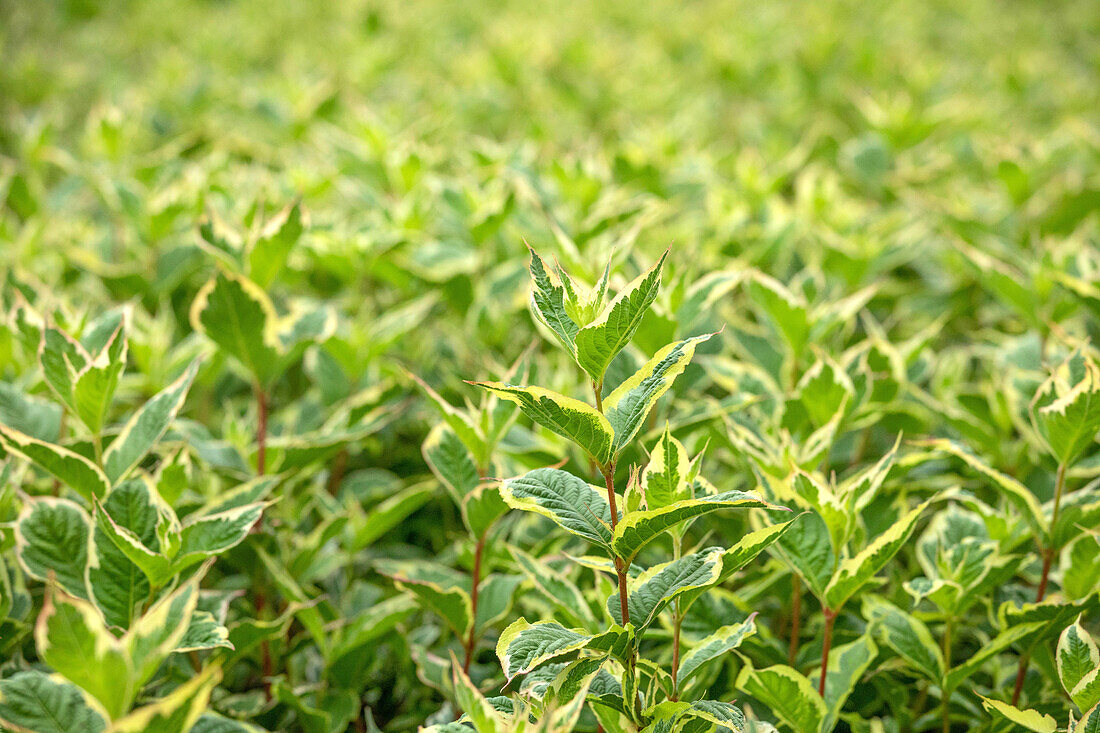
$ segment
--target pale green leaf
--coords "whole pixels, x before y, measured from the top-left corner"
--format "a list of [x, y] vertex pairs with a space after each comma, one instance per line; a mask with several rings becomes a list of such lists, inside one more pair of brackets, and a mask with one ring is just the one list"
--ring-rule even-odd
[[822, 724], [828, 714], [828, 710], [824, 700], [812, 686], [809, 680], [795, 670], [784, 665], [777, 665], [758, 670], [746, 659], [736, 682], [736, 688], [762, 702], [785, 723], [800, 733], [817, 733], [822, 730]]
[[494, 382], [473, 382], [476, 386], [481, 386], [502, 397], [518, 404], [522, 412], [535, 422], [574, 442], [587, 452], [599, 464], [605, 464], [611, 456], [614, 436], [611, 424], [605, 416], [586, 403], [539, 387], [526, 387]]
[[904, 515], [874, 540], [863, 550], [854, 556], [843, 560], [837, 568], [832, 579], [825, 590], [825, 601], [830, 609], [839, 610], [850, 597], [866, 584], [886, 565], [908, 540], [913, 531], [920, 516], [930, 502], [925, 502]]
[[604, 401], [604, 408], [614, 433], [613, 453], [617, 455], [641, 429], [650, 411], [660, 397], [670, 388], [676, 377], [682, 373], [692, 358], [698, 344], [706, 341], [715, 334], [708, 334], [672, 343], [662, 349], [640, 369], [616, 388]]
[[53, 585], [48, 587], [42, 610], [35, 625], [34, 636], [39, 655], [53, 669], [94, 697], [103, 707], [111, 719], [118, 718], [129, 710], [139, 690], [134, 681], [134, 668], [125, 646], [108, 631], [95, 608], [88, 602], [65, 595]]
[[608, 366], [614, 358], [630, 341], [650, 306], [656, 298], [660, 285], [662, 267], [668, 254], [667, 250], [655, 265], [626, 286], [606, 307], [598, 318], [577, 331], [575, 338], [576, 361], [596, 382], [601, 384]]
[[613, 546], [616, 554], [630, 561], [644, 545], [665, 531], [689, 519], [725, 508], [743, 508], [766, 507], [778, 509], [755, 494], [738, 491], [728, 491], [715, 495], [680, 501], [660, 508], [628, 513], [616, 526]]
[[32, 462], [57, 478], [74, 490], [82, 497], [90, 501], [93, 496], [103, 497], [108, 491], [110, 483], [102, 471], [90, 460], [66, 448], [36, 439], [8, 427], [0, 426], [0, 443], [6, 450]]
[[227, 354], [235, 358], [252, 378], [262, 385], [266, 385], [275, 376], [280, 357], [277, 316], [273, 305], [265, 292], [253, 282], [237, 274], [221, 271], [199, 290], [191, 307], [190, 316], [193, 329], [204, 334]]
[[995, 717], [999, 717], [1025, 729], [1037, 733], [1054, 733], [1059, 729], [1056, 720], [1049, 715], [1043, 714], [1033, 710], [1022, 710], [1006, 703], [979, 695], [984, 708]]
[[1064, 688], [1069, 695], [1085, 676], [1100, 666], [1100, 652], [1091, 636], [1081, 625], [1079, 617], [1074, 623], [1066, 628], [1061, 634], [1057, 645], [1056, 656], [1057, 673]]
[[65, 680], [59, 675], [47, 675], [38, 671], [20, 671], [0, 681], [0, 721], [5, 729], [18, 733], [102, 733], [107, 725], [106, 714], [98, 704], [78, 687]]
[[155, 445], [165, 433], [182, 406], [199, 365], [197, 361], [191, 364], [177, 380], [149, 400], [132, 416], [104, 454], [104, 466], [108, 480], [114, 485], [125, 476]]
[[744, 639], [756, 633], [756, 627], [754, 621], [756, 614], [752, 613], [743, 623], [724, 626], [697, 642], [682, 659], [677, 673], [676, 682], [679, 689], [707, 663], [738, 647]]
[[613, 536], [610, 526], [610, 510], [605, 491], [591, 485], [579, 478], [559, 469], [540, 468], [519, 477], [506, 480], [500, 487], [500, 493], [505, 502], [513, 508], [538, 513], [549, 518], [564, 529], [610, 551]]
[[26, 502], [15, 526], [16, 556], [28, 576], [45, 582], [52, 573], [59, 584], [68, 594], [81, 598], [88, 598], [84, 572], [88, 564], [91, 523], [87, 513], [76, 503], [65, 499], [39, 497]]

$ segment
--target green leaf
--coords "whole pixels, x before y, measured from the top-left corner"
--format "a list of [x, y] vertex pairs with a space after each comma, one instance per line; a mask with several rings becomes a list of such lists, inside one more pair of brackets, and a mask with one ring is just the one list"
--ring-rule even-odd
[[687, 479], [690, 468], [690, 461], [686, 450], [682, 444], [674, 438], [666, 424], [665, 431], [655, 447], [649, 454], [649, 462], [640, 477], [641, 487], [648, 508], [654, 509], [666, 506], [677, 501], [691, 498]]
[[121, 642], [127, 650], [133, 666], [133, 682], [135, 690], [139, 690], [154, 674], [166, 658], [180, 646], [189, 628], [198, 600], [198, 584], [203, 573], [199, 573], [174, 591], [158, 600], [135, 622], [122, 638]]
[[822, 725], [828, 714], [828, 710], [824, 700], [812, 686], [809, 680], [795, 670], [784, 665], [777, 665], [757, 670], [747, 658], [734, 686], [763, 703], [785, 723], [800, 733], [816, 733], [822, 730]]
[[498, 484], [483, 484], [475, 489], [466, 496], [461, 505], [461, 511], [464, 522], [473, 537], [478, 538], [483, 537], [493, 525], [498, 520], [506, 514], [509, 509], [508, 505], [501, 496]]
[[662, 349], [639, 370], [616, 388], [604, 402], [604, 408], [614, 434], [613, 454], [617, 454], [627, 446], [643, 425], [650, 411], [657, 401], [671, 386], [676, 377], [682, 373], [692, 358], [698, 344], [710, 339], [715, 334], [708, 334], [672, 343]]
[[134, 669], [127, 650], [105, 627], [98, 613], [89, 602], [63, 594], [55, 585], [48, 586], [42, 610], [35, 625], [35, 641], [40, 657], [55, 670], [98, 700], [112, 720], [119, 717], [129, 710], [139, 690], [134, 683]]
[[616, 526], [613, 544], [616, 554], [630, 561], [644, 545], [665, 531], [689, 519], [725, 508], [744, 508], [765, 507], [780, 509], [754, 494], [740, 491], [729, 491], [705, 497], [680, 501], [660, 508], [632, 512], [626, 515]]
[[22, 671], [0, 681], [0, 721], [6, 729], [18, 733], [25, 731], [29, 733], [101, 733], [107, 727], [106, 714], [99, 705], [79, 688], [57, 675], [47, 675], [38, 671]]
[[834, 573], [836, 561], [836, 557], [827, 525], [818, 513], [806, 512], [799, 515], [792, 526], [772, 547], [772, 552], [785, 562], [806, 582], [810, 589], [819, 600], [824, 600], [825, 590]]
[[1037, 733], [1056, 733], [1058, 726], [1056, 720], [1051, 716], [1032, 710], [1022, 710], [1003, 702], [985, 697], [979, 694], [984, 708], [995, 717], [999, 717], [1025, 729]]
[[220, 667], [208, 666], [167, 695], [150, 704], [137, 709], [111, 725], [110, 733], [189, 733], [195, 723], [207, 708], [212, 691], [221, 679]]
[[111, 484], [117, 484], [156, 444], [168, 429], [185, 401], [187, 393], [198, 369], [199, 361], [194, 361], [178, 379], [144, 404], [131, 418], [104, 454], [104, 465], [107, 477]]
[[753, 613], [742, 623], [724, 626], [697, 642], [683, 658], [677, 671], [676, 684], [679, 689], [707, 663], [738, 647], [744, 639], [756, 633], [755, 618], [757, 614]]
[[1086, 675], [1100, 666], [1100, 653], [1093, 639], [1080, 623], [1080, 617], [1074, 623], [1066, 628], [1059, 637], [1056, 653], [1056, 663], [1058, 676], [1068, 695]]
[[909, 539], [921, 514], [930, 502], [926, 501], [906, 514], [879, 536], [874, 539], [864, 550], [840, 563], [832, 579], [825, 590], [825, 600], [829, 608], [836, 611], [843, 607], [844, 603], [879, 572]]
[[1085, 711], [1100, 703], [1100, 668], [1096, 668], [1084, 676], [1077, 684], [1070, 693], [1070, 697], [1080, 710]]
[[942, 686], [949, 691], [953, 691], [964, 681], [977, 671], [985, 663], [1006, 649], [1018, 643], [1026, 640], [1045, 628], [1046, 624], [1040, 621], [1018, 624], [1002, 632], [984, 644], [964, 662], [949, 670]]
[[26, 394], [12, 385], [0, 381], [0, 423], [45, 442], [56, 443], [60, 436], [62, 407], [54, 402]]
[[606, 307], [596, 320], [577, 331], [574, 339], [577, 363], [598, 383], [602, 384], [604, 375], [608, 366], [614, 358], [630, 341], [650, 306], [656, 298], [660, 286], [662, 266], [669, 252], [666, 251], [655, 265], [626, 286]]
[[87, 599], [85, 572], [88, 562], [91, 525], [88, 515], [77, 503], [68, 500], [48, 497], [38, 497], [26, 502], [15, 526], [16, 553], [19, 561], [28, 576], [45, 582], [52, 573], [59, 584], [69, 595]]
[[[717, 582], [721, 568], [721, 548], [713, 548], [652, 567], [630, 581], [628, 587], [628, 608], [630, 622], [640, 630], [650, 625], [661, 611], [675, 598], [691, 590], [708, 587]], [[619, 596], [617, 591], [610, 594], [605, 607], [612, 618], [619, 618], [621, 611]]]
[[[124, 628], [129, 628], [135, 606], [148, 597], [150, 589], [148, 579], [143, 572], [116, 543], [97, 521], [93, 535], [93, 553], [88, 572], [89, 586], [93, 601], [104, 613], [108, 623]], [[101, 507], [122, 528], [145, 547], [160, 548], [157, 529], [163, 518], [158, 508], [159, 496], [146, 479], [134, 479], [123, 482], [111, 490]]]
[[186, 629], [186, 633], [173, 651], [177, 653], [186, 653], [194, 651], [204, 651], [219, 648], [233, 649], [233, 645], [228, 641], [228, 629], [210, 612], [202, 610], [195, 610]]
[[850, 377], [837, 364], [823, 355], [803, 374], [798, 384], [798, 398], [802, 403], [814, 426], [819, 428], [828, 424], [839, 410], [854, 396], [855, 390]]
[[[855, 641], [834, 648], [830, 657], [830, 662], [827, 674], [824, 699], [828, 712], [821, 729], [825, 731], [833, 730], [845, 703], [853, 689], [878, 653], [878, 649], [869, 636], [865, 635]], [[820, 683], [820, 672], [810, 677], [811, 684], [816, 685]]]
[[143, 572], [153, 588], [161, 588], [174, 576], [171, 560], [159, 550], [159, 541], [156, 549], [150, 547], [134, 531], [115, 522], [102, 505], [97, 501], [94, 506], [96, 529], [109, 539], [123, 554]]
[[334, 645], [329, 655], [328, 664], [330, 668], [337, 666], [342, 659], [387, 633], [411, 614], [415, 607], [413, 598], [405, 596], [395, 596], [375, 604], [350, 618], [339, 639]]
[[463, 499], [478, 485], [480, 478], [474, 459], [467, 448], [454, 432], [444, 424], [438, 424], [429, 433], [422, 446], [422, 454], [430, 469], [457, 505], [461, 506]]
[[253, 503], [212, 514], [195, 517], [188, 517], [181, 528], [179, 550], [172, 558], [173, 571], [178, 572], [209, 557], [220, 554], [242, 542], [248, 535], [251, 529], [261, 517], [265, 504], [261, 503]]
[[600, 465], [606, 464], [611, 456], [614, 436], [611, 424], [606, 417], [594, 408], [583, 402], [540, 387], [526, 387], [494, 382], [471, 382], [519, 405], [521, 411], [532, 420], [556, 433], [573, 441], [583, 449]]
[[1073, 733], [1100, 733], [1100, 704], [1096, 704], [1084, 714], [1082, 718], [1073, 729]]
[[99, 435], [126, 362], [127, 341], [121, 323], [111, 335], [109, 340], [99, 353], [78, 372], [72, 382], [72, 405], [77, 415], [93, 434]]
[[482, 460], [488, 463], [486, 454], [488, 447], [481, 430], [466, 413], [456, 408], [448, 402], [429, 385], [413, 373], [407, 372], [408, 376], [415, 382], [428, 397], [447, 425], [465, 446], [475, 460]]
[[1016, 506], [1035, 533], [1040, 544], [1045, 545], [1049, 542], [1050, 531], [1041, 505], [1032, 492], [1017, 480], [992, 468], [964, 447], [952, 441], [944, 439], [922, 441], [915, 441], [914, 444], [950, 454], [964, 461], [967, 465], [993, 482], [993, 487], [1003, 494], [1006, 498]]
[[575, 341], [579, 327], [568, 314], [565, 301], [566, 294], [563, 286], [554, 282], [546, 269], [543, 261], [535, 251], [529, 248], [531, 258], [529, 267], [533, 283], [530, 303], [532, 311], [536, 318], [548, 328], [572, 356], [576, 353]]
[[[1060, 464], [1070, 465], [1093, 443], [1100, 428], [1100, 368], [1078, 351], [1053, 375], [1041, 385], [1031, 405], [1031, 415], [1036, 429]], [[1065, 380], [1080, 377], [1071, 385]]]
[[599, 651], [608, 651], [620, 657], [629, 645], [633, 645], [633, 634], [615, 625], [602, 634], [592, 635], [574, 629], [569, 629], [556, 622], [539, 622], [532, 625], [521, 617], [505, 629], [499, 638], [496, 649], [505, 676], [509, 681], [518, 675], [528, 673], [544, 663], [582, 649], [589, 648]]
[[52, 325], [43, 329], [39, 351], [39, 360], [45, 380], [61, 401], [70, 407], [74, 406], [73, 393], [73, 384], [77, 375], [88, 363], [92, 358], [81, 344], [64, 332]]
[[945, 663], [942, 652], [925, 624], [917, 618], [886, 602], [869, 595], [863, 602], [863, 614], [869, 623], [876, 636], [910, 666], [935, 684], [942, 682], [945, 671]]
[[797, 296], [775, 279], [760, 272], [753, 272], [747, 283], [748, 294], [752, 300], [764, 313], [783, 337], [792, 352], [796, 356], [802, 354], [809, 338], [812, 324], [807, 303], [803, 297]]
[[36, 439], [6, 426], [0, 426], [0, 443], [6, 450], [34, 463], [63, 482], [78, 493], [82, 497], [90, 501], [93, 496], [103, 497], [111, 485], [103, 472], [90, 460], [66, 448]]
[[564, 575], [555, 571], [545, 563], [515, 547], [509, 547], [510, 551], [522, 571], [537, 591], [553, 604], [574, 623], [583, 627], [590, 627], [595, 623], [595, 619], [584, 596], [574, 583]]
[[436, 495], [437, 490], [431, 483], [421, 483], [406, 488], [381, 502], [363, 516], [357, 502], [345, 502], [346, 511], [356, 520], [352, 523], [353, 531], [352, 551], [362, 550], [400, 524], [407, 517], [416, 511]]
[[549, 518], [568, 532], [580, 536], [610, 552], [613, 535], [610, 526], [610, 508], [604, 491], [565, 471], [549, 468], [540, 468], [519, 477], [506, 480], [501, 486], [500, 493], [505, 502], [513, 508], [537, 513]]
[[477, 733], [500, 733], [506, 730], [505, 720], [488, 701], [463, 670], [452, 652], [451, 658], [452, 666], [452, 679], [456, 702], [459, 709], [465, 713], [473, 724]]
[[288, 206], [266, 222], [258, 237], [248, 253], [249, 275], [253, 282], [264, 288], [269, 287], [282, 268], [291, 250], [305, 229], [303, 211], [299, 201]]
[[279, 339], [277, 333], [278, 319], [273, 305], [265, 292], [253, 282], [237, 274], [221, 271], [200, 289], [192, 305], [190, 315], [193, 329], [204, 334], [222, 350], [240, 362], [250, 376], [262, 385], [266, 385], [277, 375], [276, 368], [280, 359]]
[[415, 596], [421, 604], [443, 619], [460, 638], [465, 639], [474, 621], [471, 598], [466, 589], [470, 586], [468, 579], [462, 578], [465, 583], [465, 588], [459, 586], [456, 573], [446, 575], [430, 565], [420, 563], [380, 560], [375, 563], [379, 572], [391, 578], [397, 584], [398, 588]]

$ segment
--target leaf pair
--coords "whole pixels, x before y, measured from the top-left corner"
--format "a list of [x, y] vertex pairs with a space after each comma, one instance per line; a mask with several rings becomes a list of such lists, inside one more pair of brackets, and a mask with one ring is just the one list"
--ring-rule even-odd
[[603, 400], [603, 412], [583, 402], [540, 387], [511, 385], [499, 382], [473, 382], [517, 404], [522, 412], [535, 422], [576, 443], [601, 466], [615, 461], [619, 454], [639, 432], [652, 408], [687, 366], [699, 344], [709, 339], [713, 333], [675, 342], [661, 349], [654, 357]]
[[242, 366], [249, 378], [261, 387], [267, 387], [301, 356], [308, 345], [324, 341], [332, 335], [336, 327], [335, 314], [328, 308], [302, 310], [280, 318], [267, 294], [259, 285], [244, 276], [226, 271], [220, 271], [199, 290], [192, 304], [190, 316], [193, 329], [204, 334], [224, 352]]
[[531, 309], [538, 320], [548, 328], [596, 384], [602, 385], [606, 371], [612, 360], [631, 340], [641, 323], [644, 315], [654, 301], [660, 288], [661, 274], [667, 251], [654, 266], [630, 283], [605, 307], [599, 311], [608, 283], [609, 269], [605, 269], [603, 276], [592, 293], [585, 293], [559, 268], [560, 283], [554, 281], [538, 254], [531, 250], [530, 271], [534, 285], [531, 297]]

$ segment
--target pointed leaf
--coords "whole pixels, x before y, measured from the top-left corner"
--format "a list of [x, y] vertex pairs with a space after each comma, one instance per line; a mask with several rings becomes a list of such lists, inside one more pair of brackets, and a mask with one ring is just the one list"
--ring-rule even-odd
[[182, 406], [199, 365], [197, 361], [192, 363], [178, 379], [144, 404], [131, 418], [104, 454], [104, 464], [107, 477], [112, 484], [116, 484], [154, 447], [167, 430]]
[[[649, 568], [639, 576], [630, 580], [628, 587], [628, 608], [630, 622], [640, 630], [651, 624], [665, 607], [677, 597], [693, 589], [709, 587], [717, 582], [721, 568], [721, 549], [712, 548]], [[617, 590], [610, 595], [606, 604], [609, 616], [616, 619], [622, 611]]]
[[1086, 675], [1100, 666], [1100, 652], [1091, 636], [1081, 625], [1079, 617], [1074, 623], [1063, 631], [1057, 644], [1056, 659], [1057, 672], [1064, 689], [1069, 694]]
[[139, 691], [134, 683], [133, 666], [125, 648], [105, 627], [98, 613], [90, 603], [64, 594], [53, 585], [48, 587], [42, 610], [35, 625], [35, 639], [39, 654], [52, 668], [96, 698], [112, 719], [120, 717], [128, 710]]
[[77, 503], [68, 500], [46, 497], [39, 497], [26, 502], [15, 527], [16, 555], [27, 576], [46, 582], [51, 573], [55, 576], [59, 585], [69, 594], [81, 598], [87, 598], [88, 594], [85, 581], [85, 572], [88, 562], [91, 525], [88, 515]]
[[66, 448], [36, 439], [8, 427], [0, 426], [0, 444], [7, 450], [35, 464], [60, 480], [78, 493], [82, 497], [90, 501], [93, 496], [104, 496], [109, 488], [109, 481], [102, 471], [90, 460]]
[[1056, 720], [1051, 716], [1032, 710], [1022, 710], [1003, 702], [978, 695], [981, 699], [984, 708], [995, 717], [999, 717], [1025, 729], [1037, 733], [1056, 733], [1058, 726]]
[[676, 682], [678, 689], [683, 689], [683, 685], [707, 663], [738, 647], [744, 639], [756, 633], [756, 627], [754, 621], [756, 614], [752, 613], [743, 623], [724, 626], [695, 644], [682, 660], [677, 673]]
[[782, 509], [765, 501], [755, 494], [738, 491], [729, 491], [706, 497], [681, 501], [656, 509], [632, 512], [627, 515], [617, 524], [614, 535], [614, 551], [621, 557], [631, 561], [644, 545], [665, 531], [688, 519], [726, 508], [746, 508], [763, 507]]
[[660, 397], [670, 388], [676, 377], [682, 373], [692, 358], [698, 344], [706, 341], [715, 334], [708, 334], [672, 343], [658, 351], [656, 355], [633, 375], [617, 387], [604, 402], [605, 411], [614, 433], [613, 453], [617, 454], [626, 447], [643, 425], [650, 411]]
[[494, 382], [473, 382], [477, 386], [481, 386], [502, 397], [518, 404], [522, 412], [535, 422], [576, 443], [583, 449], [599, 464], [606, 464], [612, 454], [613, 430], [607, 418], [588, 404], [539, 387], [526, 387]]
[[47, 675], [38, 671], [22, 671], [0, 681], [0, 721], [6, 729], [18, 733], [100, 733], [107, 727], [106, 715], [97, 703], [79, 688], [65, 680], [59, 675]]
[[570, 533], [580, 536], [609, 551], [613, 535], [610, 528], [610, 510], [605, 491], [591, 485], [579, 478], [559, 469], [541, 468], [530, 472], [520, 477], [506, 480], [501, 486], [500, 493], [505, 502], [513, 508], [538, 513], [549, 518]]
[[913, 531], [920, 516], [930, 502], [926, 501], [906, 514], [856, 555], [841, 562], [825, 591], [825, 599], [830, 609], [839, 610], [850, 597], [866, 584], [886, 565], [908, 540]]
[[276, 333], [277, 317], [274, 307], [267, 295], [257, 284], [237, 274], [221, 271], [200, 289], [192, 305], [190, 315], [193, 328], [207, 336], [226, 353], [239, 361], [249, 375], [262, 385], [266, 385], [276, 375], [275, 368], [279, 361], [279, 341]]
[[793, 669], [784, 665], [778, 665], [758, 670], [747, 659], [736, 681], [736, 687], [765, 704], [784, 722], [796, 731], [814, 733], [822, 730], [822, 724], [828, 713], [825, 702], [813, 687], [808, 679]]

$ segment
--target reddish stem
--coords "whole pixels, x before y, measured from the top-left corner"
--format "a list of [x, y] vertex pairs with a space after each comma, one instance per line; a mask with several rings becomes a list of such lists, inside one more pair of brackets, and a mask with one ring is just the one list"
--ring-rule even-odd
[[266, 450], [268, 423], [268, 403], [267, 396], [263, 388], [257, 383], [254, 388], [256, 397], [258, 412], [258, 421], [256, 437], [257, 445], [257, 472], [261, 476], [265, 474], [266, 462]]
[[[257, 404], [258, 420], [256, 436], [257, 448], [257, 471], [260, 476], [264, 475], [266, 464], [266, 450], [268, 419], [268, 405], [267, 396], [262, 386], [257, 382], [254, 386], [254, 391]], [[271, 702], [272, 696], [269, 679], [275, 673], [268, 639], [263, 639], [260, 644], [261, 658], [261, 669], [266, 701]], [[262, 587], [258, 586], [255, 592], [257, 616], [261, 616], [266, 604], [266, 595]], [[256, 524], [252, 532], [257, 533], [261, 531], [262, 517]]]
[[834, 623], [837, 613], [825, 607], [823, 610], [825, 621], [823, 640], [823, 646], [819, 686], [819, 694], [824, 697], [826, 686], [828, 663], [832, 642], [832, 635]]
[[[1057, 550], [1052, 546], [1043, 550], [1043, 564], [1040, 581], [1037, 590], [1036, 603], [1041, 602], [1045, 597], [1054, 556]], [[1050, 527], [1050, 535], [1055, 534], [1065, 480], [1066, 464], [1062, 463], [1058, 468], [1055, 491], [1054, 503]], [[1030, 654], [1026, 653], [1021, 657], [1015, 682], [1012, 700], [1012, 705], [1017, 706], [1022, 692], [1030, 659]]]
[[[622, 558], [616, 555], [614, 561], [618, 579], [620, 602], [621, 618], [624, 628], [629, 622], [628, 595], [628, 581], [626, 567]], [[615, 468], [613, 462], [605, 468], [601, 469], [603, 473], [609, 502], [611, 530], [613, 534], [617, 524], [617, 515], [616, 496], [614, 486], [614, 474]]]
[[792, 574], [792, 597], [791, 624], [788, 657], [789, 664], [793, 666], [798, 652], [800, 637], [801, 613], [801, 608], [802, 592], [800, 580], [797, 575]]
[[463, 672], [468, 673], [473, 653], [476, 643], [476, 623], [480, 577], [485, 535], [482, 535], [477, 541], [475, 549], [471, 592], [472, 622], [468, 637], [465, 644], [465, 657], [463, 667]]
[[678, 608], [674, 621], [673, 644], [673, 652], [671, 672], [673, 683], [673, 688], [671, 698], [672, 702], [678, 702], [678, 672], [680, 661], [680, 638], [681, 632], [682, 618]]

